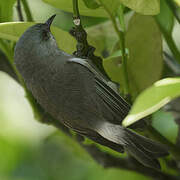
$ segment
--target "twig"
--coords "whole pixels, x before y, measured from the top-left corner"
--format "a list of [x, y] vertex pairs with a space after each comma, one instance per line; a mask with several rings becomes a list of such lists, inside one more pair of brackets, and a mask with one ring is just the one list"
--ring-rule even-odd
[[[174, 57], [176, 61], [180, 64], [180, 53], [172, 36], [172, 33], [167, 32], [164, 28], [159, 22], [159, 21], [155, 18], [158, 25], [166, 41], [169, 48], [173, 54]], [[176, 12], [174, 4], [171, 0], [166, 0], [166, 2], [172, 12], [180, 24], [180, 20]]]
[[[125, 50], [125, 29], [122, 30], [124, 31], [119, 30], [118, 26], [116, 22], [116, 20], [114, 16], [106, 5], [102, 0], [99, 0], [99, 1], [104, 8], [108, 14], [112, 22], [114, 28], [119, 38], [120, 44], [120, 48], [122, 52], [122, 67], [123, 71], [124, 85], [124, 93], [125, 97], [129, 95], [129, 84], [128, 80], [127, 65], [127, 58]], [[124, 24], [124, 15], [122, 10], [119, 15], [121, 20], [120, 21], [121, 24]], [[122, 5], [120, 5], [120, 8], [122, 8]]]
[[174, 2], [171, 0], [166, 0], [166, 2], [168, 5], [170, 9], [174, 15], [179, 24], [180, 24], [180, 19], [175, 6]]
[[174, 74], [175, 75], [180, 75], [180, 64], [178, 63], [177, 62], [173, 57], [166, 52], [164, 50], [163, 54], [164, 56], [164, 60], [167, 65], [172, 71]]
[[173, 54], [174, 57], [176, 61], [180, 64], [180, 53], [176, 45], [174, 40], [171, 35], [166, 32], [165, 31], [164, 29], [160, 27], [161, 31], [162, 32], [165, 39], [168, 45], [168, 46]]
[[[74, 12], [73, 16], [74, 18], [79, 19], [80, 19], [80, 17], [78, 5], [78, 0], [73, 0], [73, 14]], [[80, 23], [79, 26], [81, 23], [80, 21]], [[74, 24], [77, 25], [79, 24]]]
[[32, 16], [31, 11], [27, 2], [27, 0], [21, 0], [22, 3], [24, 8], [25, 14], [26, 12], [27, 21], [32, 22], [34, 21]]
[[24, 21], [23, 15], [22, 14], [21, 1], [19, 0], [17, 0], [17, 8], [16, 6], [17, 10], [17, 11], [19, 18], [20, 21]]
[[93, 159], [104, 167], [107, 168], [118, 168], [126, 170], [134, 171], [147, 176], [155, 178], [159, 180], [178, 180], [178, 178], [169, 174], [164, 173], [157, 170], [152, 169], [144, 166], [138, 162], [134, 159], [122, 158], [115, 157], [107, 153], [100, 151], [96, 146], [92, 145], [86, 145], [86, 146], [81, 144], [88, 152], [92, 157]]
[[102, 62], [102, 58], [95, 55], [94, 56], [95, 49], [96, 48], [90, 45], [89, 44], [87, 40], [87, 34], [82, 25], [80, 16], [78, 6], [78, 0], [72, 0], [73, 4], [73, 22], [75, 26], [70, 30], [70, 34], [77, 40], [76, 50], [77, 49], [73, 54], [77, 57], [83, 58], [84, 59], [88, 59], [92, 60], [92, 61], [103, 74], [109, 79], [109, 78], [103, 67]]

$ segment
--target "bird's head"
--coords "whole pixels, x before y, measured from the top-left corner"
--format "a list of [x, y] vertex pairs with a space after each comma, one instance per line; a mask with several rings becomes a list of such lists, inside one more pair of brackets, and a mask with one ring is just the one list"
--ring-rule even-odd
[[50, 39], [54, 37], [52, 36], [50, 28], [53, 21], [56, 15], [51, 16], [45, 23], [43, 23], [37, 24], [28, 29], [29, 32], [36, 36], [37, 39], [41, 41], [41, 42], [50, 40]]
[[53, 53], [57, 48], [57, 44], [50, 30], [51, 25], [56, 15], [52, 15], [45, 23], [41, 23], [34, 25], [27, 29], [24, 33], [20, 38], [16, 45], [15, 52], [18, 52], [18, 54], [24, 53], [24, 56], [39, 55], [46, 55], [49, 53]]

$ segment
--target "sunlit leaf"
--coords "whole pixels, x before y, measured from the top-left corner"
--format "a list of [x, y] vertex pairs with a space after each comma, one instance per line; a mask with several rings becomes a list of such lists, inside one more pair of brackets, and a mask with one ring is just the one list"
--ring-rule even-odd
[[[106, 0], [97, 0], [100, 4], [103, 3], [107, 4], [107, 6], [111, 12], [115, 12], [114, 10], [119, 6], [114, 6], [114, 4], [118, 4], [121, 3], [139, 13], [146, 15], [154, 15], [159, 13], [160, 9], [160, 4], [159, 0], [110, 0], [112, 1]], [[86, 7], [82, 0], [79, 0], [79, 4], [80, 14], [83, 15], [90, 16], [107, 17], [107, 14], [103, 8], [103, 7], [93, 10]], [[45, 2], [53, 6], [63, 10], [65, 11], [72, 12], [73, 7], [72, 5], [72, 1], [62, 0], [61, 1], [57, 0], [42, 0]]]
[[[79, 10], [81, 15], [89, 16], [104, 17], [108, 17], [108, 15], [104, 8], [101, 6], [97, 9], [90, 9], [87, 7], [86, 6], [82, 0], [79, 0]], [[45, 2], [55, 7], [68, 12], [72, 12], [73, 10], [73, 8], [72, 1], [62, 0], [58, 1], [60, 0], [42, 0]], [[110, 0], [112, 1], [106, 0], [97, 0], [97, 3], [101, 4], [101, 2], [106, 3], [108, 7], [111, 12], [115, 13], [116, 10], [118, 6], [117, 6], [120, 2], [120, 0]]]
[[1, 0], [0, 3], [0, 22], [4, 22], [11, 21], [12, 19], [13, 10], [13, 6], [16, 1], [17, 0], [8, 0], [4, 1], [6, 0]]
[[156, 129], [165, 137], [170, 141], [173, 143], [176, 143], [176, 140], [178, 132], [178, 126], [174, 120], [174, 118], [172, 114], [173, 113], [167, 112], [165, 112], [161, 110], [153, 114], [152, 119], [152, 126]]
[[137, 12], [145, 15], [155, 15], [159, 13], [160, 11], [160, 1], [158, 0], [120, 0], [122, 3], [123, 4], [131, 9], [132, 9]]
[[[145, 16], [136, 14], [131, 18], [126, 35], [126, 47], [129, 51], [127, 62], [127, 67], [129, 83], [130, 91], [131, 96], [134, 98], [143, 90], [151, 85], [161, 77], [161, 73], [163, 65], [162, 56], [162, 44], [161, 33], [153, 17], [149, 16]], [[104, 65], [105, 69], [113, 81], [120, 83], [121, 87], [124, 86], [123, 82], [123, 78], [122, 67], [120, 66], [121, 60], [120, 58], [112, 58], [104, 61]]]
[[180, 6], [180, 0], [174, 0], [175, 3], [179, 6]]
[[91, 9], [96, 9], [100, 7], [100, 5], [94, 0], [83, 0], [86, 6], [87, 7]]
[[172, 33], [172, 31], [174, 23], [174, 18], [173, 14], [166, 1], [164, 0], [159, 1], [161, 2], [161, 6], [160, 15], [159, 13], [156, 17], [156, 19], [162, 30], [167, 32], [168, 33]]
[[97, 25], [93, 27], [87, 28], [88, 38], [89, 43], [95, 47], [96, 49], [95, 54], [100, 55], [104, 54], [105, 51], [109, 52], [107, 53], [111, 52], [114, 46], [117, 42], [118, 38], [112, 26], [112, 23], [109, 21], [106, 22], [99, 25]]
[[152, 86], [141, 93], [136, 99], [128, 116], [124, 119], [123, 124], [124, 126], [128, 126], [143, 118], [144, 117], [149, 115], [158, 110], [173, 99], [174, 98], [180, 96], [180, 78], [168, 78], [158, 81]]
[[[21, 22], [10, 22], [8, 23], [1, 23], [0, 26], [0, 38], [6, 39], [14, 41], [17, 41], [19, 38], [23, 33], [26, 29], [35, 24], [36, 23], [25, 22], [27, 23]], [[68, 33], [58, 28], [54, 27], [52, 27], [52, 32], [55, 37], [56, 40], [60, 48], [66, 51], [67, 52], [71, 53], [74, 51], [75, 47], [75, 41], [72, 36]]]

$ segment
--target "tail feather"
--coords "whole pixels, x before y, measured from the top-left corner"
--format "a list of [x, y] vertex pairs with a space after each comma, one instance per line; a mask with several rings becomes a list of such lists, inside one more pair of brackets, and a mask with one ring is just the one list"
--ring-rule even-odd
[[133, 157], [146, 166], [153, 168], [160, 169], [160, 165], [158, 160], [155, 157], [155, 159], [153, 158], [146, 152], [141, 148], [137, 146], [138, 145], [133, 142], [130, 143], [130, 144], [125, 147], [125, 150], [130, 153]]
[[126, 132], [128, 136], [132, 141], [137, 142], [137, 146], [139, 145], [145, 152], [151, 156], [154, 156], [152, 157], [157, 158], [165, 156], [169, 154], [166, 147], [161, 144], [150, 139], [140, 135], [127, 129], [125, 130], [128, 132]]
[[100, 126], [98, 127], [97, 132], [102, 136], [112, 142], [118, 144], [122, 145], [125, 149], [127, 151], [135, 158], [140, 162], [146, 166], [153, 168], [155, 168], [160, 169], [160, 165], [158, 160], [156, 159], [163, 156], [168, 155], [168, 152], [166, 148], [162, 145], [156, 142], [138, 134], [134, 132], [119, 125], [116, 125], [106, 122]]

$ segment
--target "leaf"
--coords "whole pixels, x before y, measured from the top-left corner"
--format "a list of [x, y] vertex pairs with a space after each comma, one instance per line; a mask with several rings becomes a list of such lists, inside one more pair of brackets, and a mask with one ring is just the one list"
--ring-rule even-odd
[[173, 14], [166, 1], [165, 0], [161, 0], [160, 3], [161, 3], [161, 7], [160, 14], [159, 13], [156, 17], [156, 19], [161, 28], [162, 29], [166, 32], [170, 34], [172, 33], [172, 31], [174, 24], [174, 18]]
[[62, 131], [58, 131], [59, 136], [61, 144], [77, 156], [78, 156], [83, 159], [89, 162], [93, 162], [93, 160], [91, 156], [87, 153], [88, 152], [84, 150], [86, 149], [82, 148], [82, 147], [75, 139], [74, 137], [74, 139], [63, 132]]
[[[161, 77], [162, 67], [163, 67], [162, 50], [162, 44], [161, 33], [153, 17], [149, 16], [145, 16], [136, 14], [130, 20], [128, 28], [125, 39], [126, 39], [126, 47], [129, 51], [129, 57], [127, 60], [127, 67], [129, 83], [130, 91], [131, 96], [134, 98], [143, 90], [151, 85]], [[120, 58], [115, 58], [104, 61], [104, 65], [105, 69], [113, 81], [118, 82], [121, 87], [124, 86], [123, 81], [123, 75], [122, 68], [120, 65]]]
[[147, 116], [158, 110], [173, 99], [174, 98], [180, 96], [180, 78], [168, 78], [158, 81], [152, 86], [141, 93], [136, 99], [128, 115], [124, 120], [123, 123], [124, 126], [128, 126], [145, 117], [146, 116]]
[[175, 122], [175, 120], [172, 114], [173, 113], [167, 112], [165, 112], [161, 110], [156, 112], [152, 115], [152, 126], [156, 129], [165, 137], [170, 141], [175, 144], [176, 143], [176, 139], [178, 134], [178, 126]]
[[[104, 9], [103, 7], [99, 7], [98, 9], [91, 9], [87, 8], [83, 1], [81, 0], [78, 1], [79, 5], [79, 10], [81, 15], [89, 16], [102, 17], [108, 17], [108, 15]], [[55, 7], [68, 12], [72, 12], [73, 9], [72, 0], [43, 0], [44, 2], [49, 4]], [[115, 9], [118, 7], [114, 4], [119, 3], [120, 3], [120, 0], [111, 0], [109, 3], [109, 0], [100, 0], [106, 3], [107, 1], [108, 3], [108, 7], [110, 7], [112, 12], [116, 13], [115, 12]]]
[[180, 0], [172, 0], [179, 6], [180, 6]]
[[141, 14], [146, 15], [155, 15], [159, 13], [160, 11], [160, 0], [120, 0], [122, 4], [123, 4], [133, 10]]
[[105, 53], [106, 52], [108, 53], [112, 51], [112, 49], [117, 42], [117, 36], [112, 26], [112, 23], [110, 21], [106, 21], [108, 22], [102, 23], [100, 24], [86, 29], [87, 31], [88, 36], [88, 40], [89, 44], [94, 46], [96, 49], [95, 53], [99, 56]]
[[12, 68], [10, 64], [7, 59], [7, 58], [1, 50], [0, 51], [0, 71], [6, 72], [6, 73], [16, 80], [17, 80], [17, 77]]
[[[0, 38], [6, 39], [8, 40], [17, 41], [19, 38], [23, 33], [26, 29], [35, 24], [36, 23], [25, 22], [27, 23], [21, 22], [10, 22], [8, 23], [1, 23], [0, 26]], [[58, 28], [52, 26], [51, 28], [53, 35], [54, 35], [57, 42], [60, 48], [67, 52], [67, 53], [71, 53], [74, 51], [75, 47], [75, 41], [72, 36], [68, 33]]]
[[4, 22], [11, 21], [12, 19], [13, 10], [13, 6], [16, 1], [17, 0], [5, 0], [7, 1], [1, 0], [0, 3], [0, 22]]
[[[105, 3], [110, 10], [115, 13], [115, 9], [119, 7], [118, 6], [114, 6], [114, 4], [119, 3], [117, 4], [121, 3], [139, 13], [146, 15], [155, 15], [159, 13], [160, 9], [160, 4], [159, 0], [110, 0], [112, 1], [106, 0], [98, 0], [99, 2], [104, 4]], [[101, 7], [97, 9], [90, 9], [86, 7], [82, 0], [79, 0], [79, 6], [80, 14], [83, 15], [89, 16], [106, 17], [108, 16], [103, 7]], [[72, 1], [70, 0], [66, 1], [68, 0], [42, 0], [45, 2], [55, 7], [65, 11], [72, 12], [73, 7], [72, 5]], [[89, 4], [87, 5], [92, 7], [92, 5], [90, 5], [90, 1], [92, 4], [93, 2], [97, 3], [93, 0], [92, 2], [90, 0], [86, 0]]]
[[94, 0], [83, 0], [86, 6], [87, 7], [91, 9], [96, 9], [100, 7], [100, 5]]

